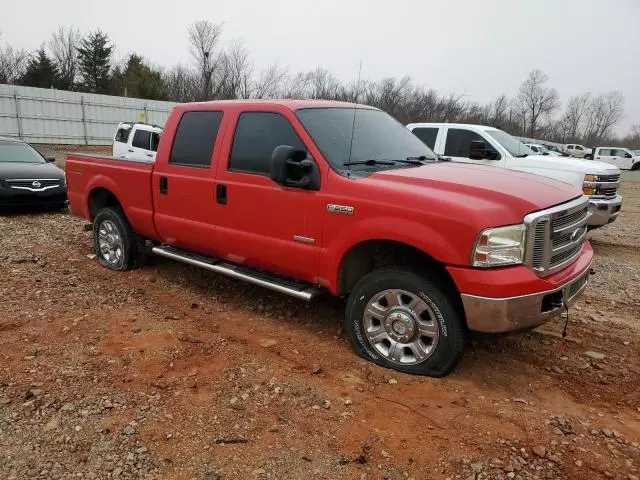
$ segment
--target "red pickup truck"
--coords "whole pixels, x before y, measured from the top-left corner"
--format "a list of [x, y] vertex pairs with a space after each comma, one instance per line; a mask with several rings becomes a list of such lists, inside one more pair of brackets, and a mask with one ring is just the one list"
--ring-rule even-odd
[[452, 371], [462, 354], [467, 330], [503, 332], [533, 328], [556, 316], [585, 289], [594, 252], [585, 238], [589, 202], [577, 188], [542, 177], [496, 168], [448, 162], [438, 157], [407, 129], [384, 112], [370, 107], [332, 101], [226, 101], [180, 105], [172, 111], [164, 128], [154, 162], [70, 154], [66, 164], [69, 202], [73, 211], [93, 222], [94, 247], [101, 265], [117, 271], [138, 266], [145, 250], [308, 300], [324, 291], [347, 298], [345, 328], [356, 353], [386, 367], [439, 377]]

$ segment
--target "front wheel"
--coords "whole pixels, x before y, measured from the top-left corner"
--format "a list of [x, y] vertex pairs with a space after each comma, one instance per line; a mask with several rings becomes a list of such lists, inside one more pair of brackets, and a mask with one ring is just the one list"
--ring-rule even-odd
[[436, 282], [437, 276], [432, 280], [410, 269], [383, 268], [375, 270], [364, 277], [357, 283], [347, 302], [345, 330], [356, 353], [380, 365], [405, 372], [438, 377], [445, 376], [453, 370], [461, 358], [464, 349], [465, 333], [462, 321], [451, 298]]

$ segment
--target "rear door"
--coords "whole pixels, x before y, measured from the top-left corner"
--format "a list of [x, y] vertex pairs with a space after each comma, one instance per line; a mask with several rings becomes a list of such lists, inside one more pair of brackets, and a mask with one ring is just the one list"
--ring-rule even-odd
[[219, 211], [216, 207], [215, 170], [224, 129], [222, 111], [185, 111], [181, 117], [170, 149], [163, 149], [155, 164], [152, 182], [156, 228], [162, 240], [168, 244], [210, 255], [218, 254], [216, 238], [216, 227]]
[[622, 149], [611, 149], [611, 160], [606, 163], [610, 163], [621, 169], [630, 169], [632, 165], [632, 157], [629, 153]]
[[436, 146], [436, 141], [438, 136], [439, 128], [435, 126], [426, 126], [422, 127], [417, 127], [413, 128], [412, 132], [424, 143], [432, 150], [435, 152]]
[[131, 145], [129, 149], [127, 158], [142, 160], [152, 160], [153, 156], [153, 152], [151, 150], [151, 143], [152, 131], [139, 127], [135, 127], [131, 139]]
[[127, 151], [129, 148], [128, 142], [132, 129], [131, 125], [124, 124], [119, 126], [114, 137], [112, 154], [114, 157], [125, 158], [128, 152]]
[[305, 190], [298, 188], [280, 186], [270, 179], [270, 162], [274, 147], [281, 145], [289, 145], [297, 149], [310, 151], [299, 135], [304, 133], [291, 111], [284, 109], [278, 111], [254, 109], [236, 112], [235, 132], [229, 135], [226, 148], [218, 167], [217, 182], [218, 196], [217, 200], [221, 213], [217, 235], [223, 245], [225, 258], [235, 263], [265, 270], [312, 283], [317, 283], [319, 253], [322, 245], [322, 224], [316, 220], [322, 217], [327, 204], [322, 198], [322, 184], [320, 191]]
[[[476, 132], [471, 130], [459, 127], [443, 127], [444, 137], [440, 144], [443, 145], [443, 152], [438, 152], [454, 161], [466, 163], [503, 167], [505, 163], [505, 159], [492, 144], [490, 140]], [[477, 160], [468, 158], [472, 141], [481, 141], [485, 143], [485, 148], [494, 152], [496, 156], [496, 160], [488, 159]]]

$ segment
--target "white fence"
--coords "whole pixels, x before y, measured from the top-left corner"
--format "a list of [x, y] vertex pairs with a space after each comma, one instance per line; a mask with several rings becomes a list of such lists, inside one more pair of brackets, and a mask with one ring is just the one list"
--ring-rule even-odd
[[18, 137], [32, 143], [103, 145], [110, 145], [117, 125], [120, 121], [142, 121], [163, 126], [171, 109], [177, 104], [172, 102], [156, 101], [131, 98], [8, 85], [0, 85], [0, 136], [9, 136]]

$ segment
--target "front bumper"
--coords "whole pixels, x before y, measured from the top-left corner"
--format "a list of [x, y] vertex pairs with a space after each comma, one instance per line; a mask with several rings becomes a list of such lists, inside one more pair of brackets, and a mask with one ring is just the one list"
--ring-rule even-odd
[[20, 207], [36, 207], [40, 206], [47, 207], [64, 206], [67, 201], [67, 190], [66, 186], [62, 186], [42, 191], [37, 191], [21, 190], [10, 188], [4, 188], [0, 186], [0, 212], [3, 208]]
[[589, 210], [590, 216], [588, 222], [588, 226], [594, 228], [606, 225], [614, 221], [618, 216], [620, 212], [622, 203], [622, 196], [617, 195], [613, 198], [607, 199], [599, 199], [591, 198], [589, 202]]
[[[568, 272], [562, 271], [545, 278], [536, 280], [531, 277], [537, 277], [527, 266], [511, 267], [512, 275], [506, 275], [510, 269], [501, 269], [495, 273], [494, 285], [491, 285], [491, 272], [487, 270], [478, 272], [477, 282], [485, 281], [487, 286], [496, 287], [489, 290], [489, 295], [498, 288], [503, 291], [514, 288], [522, 292], [511, 296], [484, 296], [476, 294], [460, 293], [469, 330], [491, 333], [500, 333], [534, 328], [561, 314], [565, 305], [569, 306], [574, 303], [586, 287], [591, 270], [593, 250], [585, 244], [583, 251], [573, 264], [567, 267]], [[498, 287], [509, 280], [513, 283], [507, 287]], [[467, 269], [466, 275], [470, 277], [472, 273]], [[536, 291], [540, 286], [545, 289]], [[458, 273], [453, 275], [455, 280]]]

